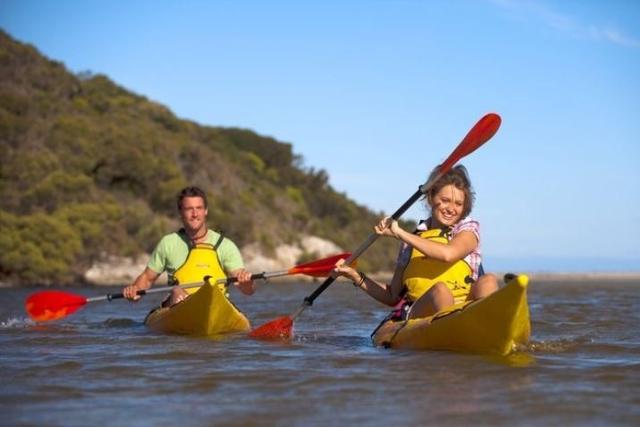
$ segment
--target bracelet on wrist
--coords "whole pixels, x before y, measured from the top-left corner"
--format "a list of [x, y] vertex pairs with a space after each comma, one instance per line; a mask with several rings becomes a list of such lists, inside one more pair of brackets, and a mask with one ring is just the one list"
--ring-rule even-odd
[[359, 271], [358, 270], [359, 277], [360, 275], [360, 280], [356, 282], [355, 280], [353, 283], [354, 287], [361, 288], [365, 281], [367, 277], [363, 272]]

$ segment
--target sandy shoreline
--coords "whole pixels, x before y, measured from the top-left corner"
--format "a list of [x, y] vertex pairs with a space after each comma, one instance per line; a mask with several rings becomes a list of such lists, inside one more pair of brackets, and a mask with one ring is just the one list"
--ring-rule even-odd
[[[565, 282], [588, 281], [636, 281], [640, 282], [640, 271], [636, 272], [516, 272], [526, 274], [532, 281], [545, 282]], [[379, 280], [388, 282], [391, 279], [392, 273], [379, 273], [371, 276]], [[496, 272], [496, 274], [501, 280], [506, 272]]]
[[564, 273], [560, 272], [531, 272], [529, 273], [523, 273], [528, 275], [531, 280], [538, 281], [554, 281], [558, 282], [567, 281], [640, 281], [640, 272], [568, 272]]

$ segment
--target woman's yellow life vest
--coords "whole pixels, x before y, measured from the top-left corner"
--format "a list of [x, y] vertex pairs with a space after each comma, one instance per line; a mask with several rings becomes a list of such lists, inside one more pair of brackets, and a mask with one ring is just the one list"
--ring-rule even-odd
[[[210, 282], [213, 283], [220, 279], [226, 279], [227, 277], [219, 261], [215, 246], [207, 243], [198, 243], [190, 249], [187, 257], [185, 261], [173, 274], [173, 278], [177, 285], [190, 283], [203, 282], [205, 276], [211, 276]], [[190, 294], [195, 293], [199, 288], [195, 287], [186, 289], [184, 290]], [[226, 287], [224, 283], [218, 285], [225, 294]]]
[[[415, 301], [419, 298], [434, 285], [439, 282], [443, 282], [452, 292], [456, 302], [464, 301], [469, 293], [472, 281], [472, 268], [463, 260], [452, 262], [446, 262], [430, 258], [426, 256], [415, 248], [412, 248], [410, 260], [403, 273], [403, 282], [407, 290], [406, 296], [410, 301]], [[444, 244], [449, 244], [448, 231], [440, 229], [432, 229], [419, 233], [419, 237]]]

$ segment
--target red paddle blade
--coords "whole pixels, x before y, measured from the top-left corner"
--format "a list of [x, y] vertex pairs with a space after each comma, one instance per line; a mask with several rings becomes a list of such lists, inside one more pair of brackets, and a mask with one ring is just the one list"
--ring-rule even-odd
[[348, 259], [352, 254], [347, 252], [339, 254], [322, 259], [303, 264], [298, 265], [292, 268], [287, 272], [290, 274], [303, 274], [314, 277], [327, 277], [335, 267], [336, 262], [341, 259]]
[[30, 295], [25, 301], [25, 310], [31, 319], [38, 322], [43, 322], [56, 320], [67, 316], [76, 311], [87, 302], [86, 298], [78, 295], [60, 291], [42, 291]]
[[445, 172], [449, 170], [457, 161], [471, 153], [493, 137], [498, 130], [501, 124], [501, 119], [499, 115], [495, 113], [488, 113], [479, 120], [471, 129], [462, 141], [440, 167], [440, 171]]
[[288, 315], [269, 322], [253, 330], [249, 333], [249, 337], [266, 340], [289, 340], [293, 334], [293, 320]]

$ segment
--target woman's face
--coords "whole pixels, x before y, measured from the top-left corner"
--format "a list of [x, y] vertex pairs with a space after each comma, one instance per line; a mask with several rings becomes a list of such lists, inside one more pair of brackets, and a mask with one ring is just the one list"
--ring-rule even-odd
[[452, 226], [461, 220], [462, 213], [464, 209], [465, 195], [464, 191], [457, 188], [454, 185], [450, 184], [443, 187], [433, 198], [431, 205], [432, 217], [438, 225], [445, 226]]

